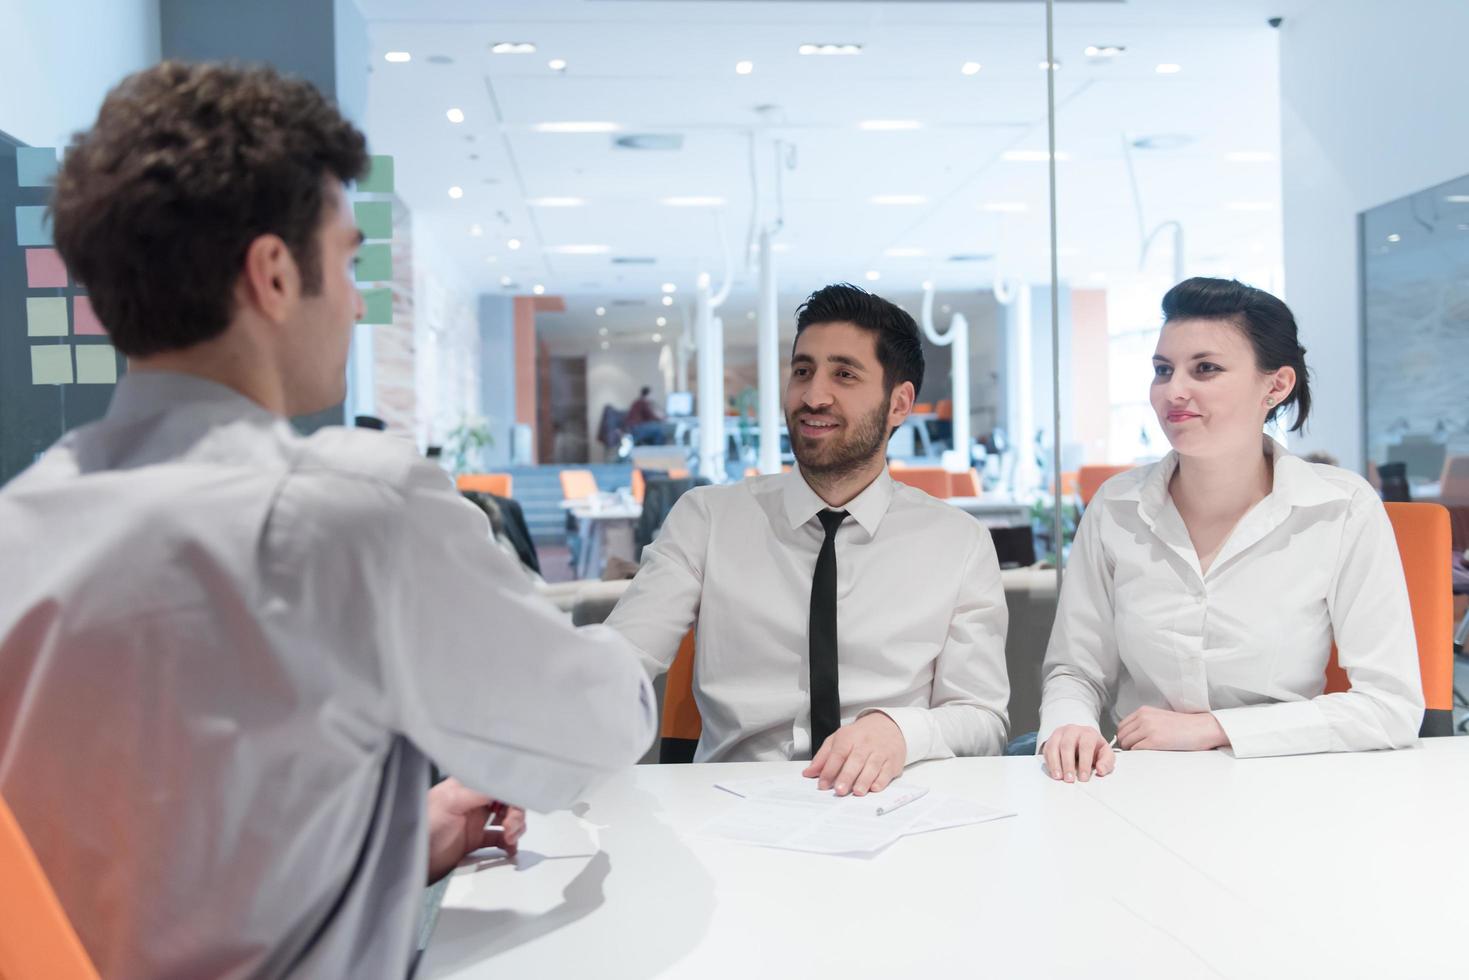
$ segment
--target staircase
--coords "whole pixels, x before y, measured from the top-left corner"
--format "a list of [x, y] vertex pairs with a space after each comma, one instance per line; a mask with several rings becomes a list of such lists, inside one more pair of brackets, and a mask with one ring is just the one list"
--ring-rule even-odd
[[600, 490], [611, 492], [630, 485], [632, 468], [631, 463], [615, 464], [590, 464], [527, 466], [503, 468], [494, 471], [510, 473], [513, 479], [512, 495], [521, 505], [533, 540], [538, 545], [564, 545], [566, 540], [565, 511], [560, 505], [563, 499], [559, 474], [564, 469], [584, 469], [593, 473]]

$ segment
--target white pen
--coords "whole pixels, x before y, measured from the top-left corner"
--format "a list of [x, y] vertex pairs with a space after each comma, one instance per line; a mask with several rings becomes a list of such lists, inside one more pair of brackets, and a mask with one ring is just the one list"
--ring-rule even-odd
[[887, 801], [876, 810], [876, 814], [880, 816], [890, 813], [905, 805], [923, 797], [929, 790], [925, 787], [920, 787], [906, 792], [891, 801]]

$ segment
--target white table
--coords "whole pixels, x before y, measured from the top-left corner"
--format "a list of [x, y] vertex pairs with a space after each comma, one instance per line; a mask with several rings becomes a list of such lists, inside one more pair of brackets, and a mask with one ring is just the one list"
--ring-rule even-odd
[[1001, 527], [1028, 526], [1031, 521], [1031, 505], [994, 497], [953, 496], [945, 499], [946, 502], [974, 516], [987, 526]]
[[614, 555], [635, 562], [636, 551], [634, 530], [642, 512], [641, 504], [610, 503], [598, 505], [578, 501], [563, 504], [576, 520], [581, 544], [576, 567], [577, 579], [594, 579], [600, 577], [607, 558]]
[[600, 784], [573, 813], [534, 816], [516, 862], [492, 861], [460, 871], [449, 886], [419, 977], [805, 977], [1157, 977], [1454, 976], [1469, 959], [1458, 898], [1469, 864], [1458, 828], [1469, 818], [1469, 739], [1439, 739], [1403, 752], [1238, 761], [1224, 754], [1126, 753], [1113, 776], [1087, 784], [1053, 784], [1030, 758], [947, 760], [910, 769], [915, 782], [1019, 811], [1017, 818], [904, 839], [870, 860], [753, 848], [695, 837], [692, 830], [735, 800], [712, 787], [716, 779], [797, 769], [794, 763], [641, 767]]

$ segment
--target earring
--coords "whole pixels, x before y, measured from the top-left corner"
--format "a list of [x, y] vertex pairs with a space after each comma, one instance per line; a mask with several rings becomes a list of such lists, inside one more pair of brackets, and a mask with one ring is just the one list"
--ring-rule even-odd
[[1275, 403], [1274, 397], [1269, 397], [1266, 401], [1267, 407], [1273, 407]]

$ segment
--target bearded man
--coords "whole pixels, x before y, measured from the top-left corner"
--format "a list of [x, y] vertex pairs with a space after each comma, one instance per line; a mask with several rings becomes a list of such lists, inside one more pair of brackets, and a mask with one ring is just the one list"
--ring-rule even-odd
[[790, 472], [693, 490], [680, 498], [608, 623], [637, 647], [651, 676], [667, 671], [687, 630], [696, 627], [693, 691], [703, 725], [694, 761], [811, 760], [804, 774], [841, 795], [880, 791], [909, 764], [921, 760], [1002, 753], [1006, 740], [1008, 688], [1004, 654], [1007, 613], [994, 546], [986, 529], [970, 515], [890, 478], [886, 464], [886, 442], [911, 411], [924, 375], [923, 353], [916, 321], [897, 306], [856, 286], [837, 284], [815, 291], [799, 309], [784, 406], [797, 468]]

